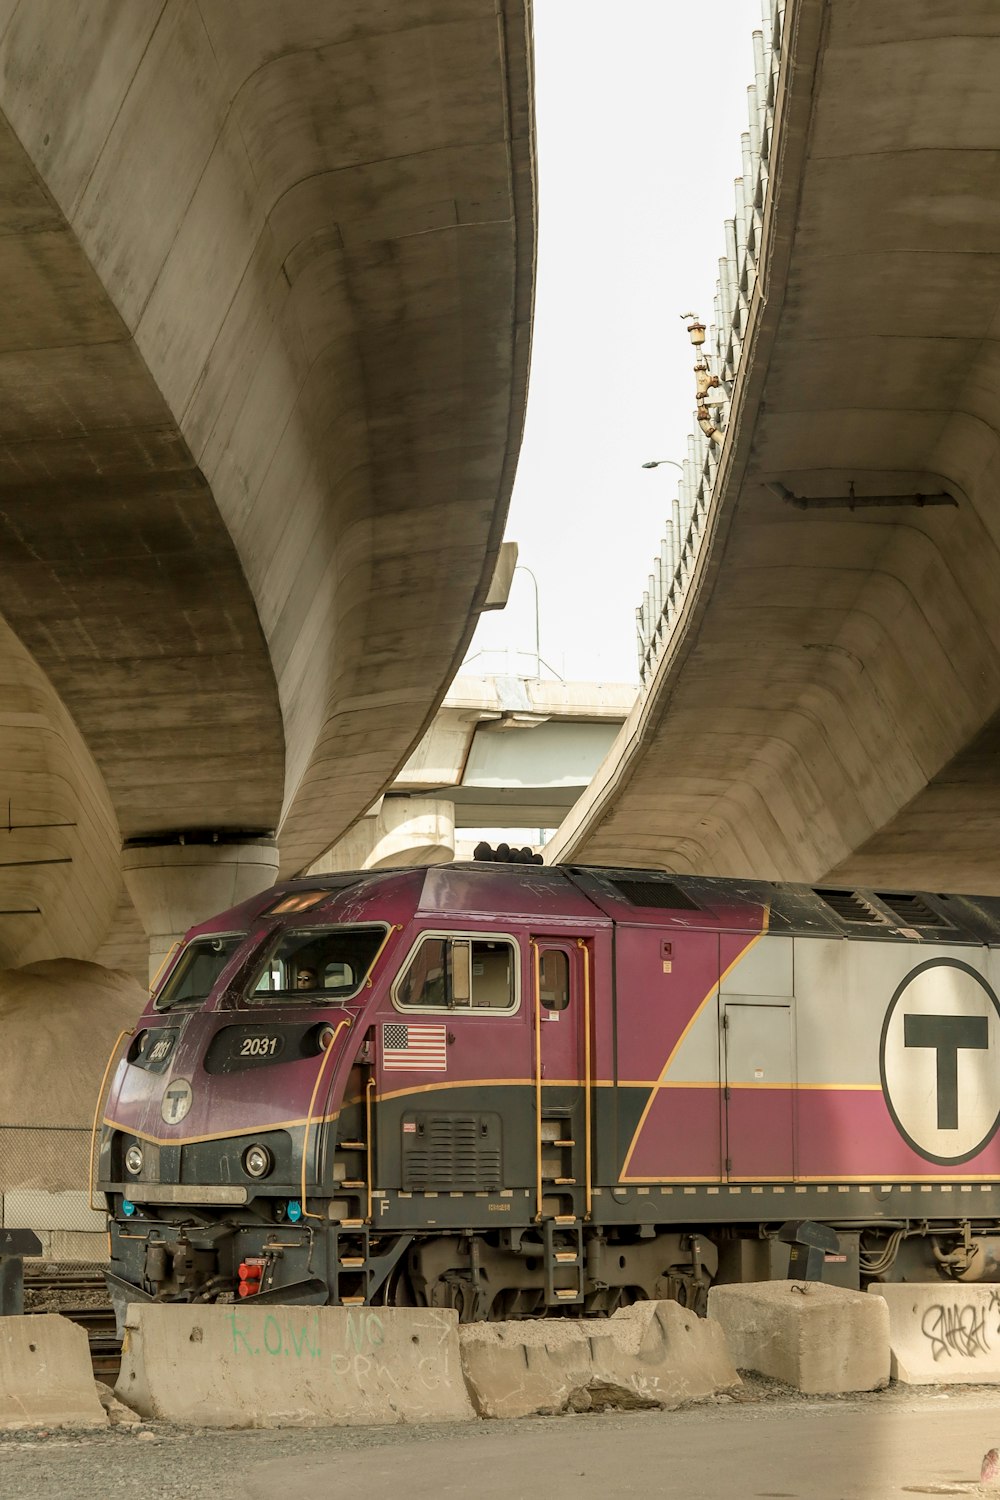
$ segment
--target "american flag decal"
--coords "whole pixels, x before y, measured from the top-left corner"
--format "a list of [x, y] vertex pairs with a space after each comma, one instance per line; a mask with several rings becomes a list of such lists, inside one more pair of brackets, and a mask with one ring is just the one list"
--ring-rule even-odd
[[446, 1071], [447, 1029], [445, 1025], [412, 1025], [408, 1023], [384, 1023], [382, 1029], [382, 1061], [385, 1070], [408, 1071], [427, 1070]]

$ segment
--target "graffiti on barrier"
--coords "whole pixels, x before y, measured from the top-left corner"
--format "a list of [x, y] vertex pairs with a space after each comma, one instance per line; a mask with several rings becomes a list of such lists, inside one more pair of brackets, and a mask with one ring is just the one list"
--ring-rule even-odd
[[[267, 1312], [261, 1324], [252, 1327], [235, 1308], [230, 1315], [230, 1321], [234, 1354], [247, 1354], [253, 1357], [285, 1357], [323, 1359], [319, 1315], [314, 1312], [303, 1320], [288, 1310], [283, 1315]], [[356, 1355], [369, 1354], [381, 1348], [384, 1341], [383, 1322], [376, 1312], [365, 1308], [363, 1313], [347, 1312], [344, 1329], [344, 1347]], [[334, 1358], [339, 1351], [331, 1351]]]
[[[402, 1390], [416, 1382], [426, 1391], [437, 1390], [448, 1375], [448, 1349], [417, 1357], [398, 1375], [383, 1355], [385, 1329], [382, 1317], [371, 1308], [347, 1310], [344, 1320], [324, 1326], [337, 1329], [337, 1346], [322, 1345], [320, 1313], [304, 1314], [293, 1308], [267, 1313], [262, 1319], [247, 1317], [242, 1310], [234, 1308], [229, 1315], [234, 1356], [265, 1360], [280, 1359], [322, 1361], [335, 1383], [348, 1381], [363, 1385], [377, 1373], [380, 1382]], [[438, 1345], [446, 1343], [449, 1335], [449, 1324], [442, 1318]], [[421, 1335], [412, 1335], [413, 1344], [421, 1342]]]
[[991, 1348], [987, 1326], [987, 1308], [972, 1303], [947, 1305], [940, 1303], [926, 1308], [921, 1323], [921, 1331], [930, 1344], [933, 1359], [937, 1363], [941, 1358], [955, 1356], [974, 1359], [981, 1354], [988, 1354]]

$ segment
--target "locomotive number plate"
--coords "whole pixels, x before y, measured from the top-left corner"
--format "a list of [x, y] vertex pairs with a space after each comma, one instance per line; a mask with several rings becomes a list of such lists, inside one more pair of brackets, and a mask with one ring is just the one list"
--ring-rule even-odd
[[234, 1074], [317, 1055], [321, 1050], [315, 1043], [316, 1025], [280, 1026], [259, 1023], [254, 1025], [223, 1026], [210, 1041], [203, 1058], [203, 1069], [210, 1075]]
[[234, 1052], [241, 1059], [255, 1058], [260, 1059], [276, 1057], [284, 1048], [284, 1037], [279, 1034], [256, 1033], [249, 1035], [245, 1034], [234, 1038]]

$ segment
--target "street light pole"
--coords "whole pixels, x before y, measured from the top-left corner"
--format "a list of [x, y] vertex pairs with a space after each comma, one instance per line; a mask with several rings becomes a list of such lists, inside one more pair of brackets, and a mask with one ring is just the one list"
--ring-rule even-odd
[[684, 469], [682, 464], [673, 460], [651, 460], [643, 463], [641, 467], [648, 470], [657, 468], [665, 464], [677, 467], [683, 476], [684, 474]]
[[[681, 505], [676, 497], [672, 503], [672, 516], [665, 521], [665, 539], [658, 557], [654, 560], [657, 573], [650, 578], [651, 597], [656, 596], [655, 579], [659, 579], [658, 608], [662, 608], [662, 601], [666, 596], [670, 581], [677, 568], [681, 554]], [[676, 467], [681, 475], [682, 482], [686, 481], [687, 474], [683, 464], [673, 460], [648, 460], [641, 465], [643, 469], [652, 470], [664, 465]]]
[[523, 571], [530, 577], [534, 586], [535, 612], [535, 636], [536, 658], [536, 680], [540, 680], [541, 674], [540, 637], [539, 592], [537, 578], [530, 568], [522, 564], [516, 564], [514, 572]]

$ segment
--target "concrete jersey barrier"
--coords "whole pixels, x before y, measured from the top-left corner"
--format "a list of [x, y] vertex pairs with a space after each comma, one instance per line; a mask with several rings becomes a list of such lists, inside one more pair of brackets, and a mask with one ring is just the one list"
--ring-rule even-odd
[[209, 1427], [319, 1426], [458, 1421], [610, 1407], [673, 1407], [740, 1385], [720, 1326], [670, 1302], [641, 1302], [603, 1321], [545, 1320], [458, 1326], [455, 1312], [442, 1310], [269, 1306], [131, 1305], [128, 1310], [116, 1396], [143, 1417]]
[[579, 1411], [609, 1407], [672, 1407], [740, 1384], [718, 1324], [704, 1320], [672, 1301], [638, 1303], [604, 1320], [572, 1321], [550, 1320], [462, 1325], [459, 1332], [463, 1368], [476, 1411], [482, 1417], [507, 1418], [569, 1410]]
[[144, 1417], [202, 1426], [239, 1427], [358, 1425], [473, 1420], [474, 1414], [464, 1382], [459, 1352], [456, 1312], [449, 1310], [277, 1306], [132, 1304], [128, 1310], [116, 1396]]
[[708, 1313], [720, 1322], [736, 1367], [758, 1371], [808, 1394], [835, 1394], [876, 1389], [888, 1383], [890, 1373], [888, 1316], [884, 1309], [863, 1293], [818, 1282], [769, 1281], [712, 1287], [709, 1292]]
[[88, 1340], [85, 1330], [56, 1314], [0, 1317], [0, 1430], [66, 1427], [107, 1427], [108, 1419], [100, 1402], [93, 1377]]
[[871, 1284], [868, 1293], [881, 1299], [887, 1306], [893, 1378], [907, 1384], [1000, 1384], [1000, 1286], [937, 1281], [930, 1283]]

